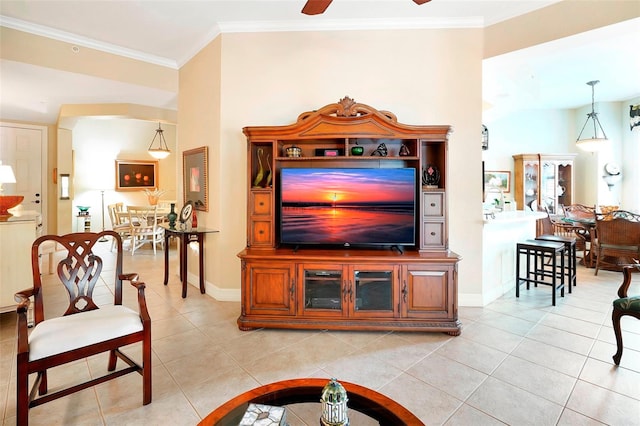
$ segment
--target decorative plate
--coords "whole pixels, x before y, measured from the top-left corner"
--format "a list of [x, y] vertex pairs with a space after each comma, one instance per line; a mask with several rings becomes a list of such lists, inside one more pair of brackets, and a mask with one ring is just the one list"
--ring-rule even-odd
[[188, 221], [191, 217], [193, 209], [192, 201], [188, 201], [183, 207], [181, 210], [179, 218], [180, 222], [184, 223]]

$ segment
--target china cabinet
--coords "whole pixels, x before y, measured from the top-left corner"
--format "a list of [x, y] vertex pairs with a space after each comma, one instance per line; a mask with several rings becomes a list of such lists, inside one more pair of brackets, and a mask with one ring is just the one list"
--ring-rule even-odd
[[[243, 131], [247, 138], [247, 247], [240, 253], [242, 304], [238, 325], [243, 331], [261, 327], [286, 328], [434, 331], [458, 335], [462, 329], [457, 315], [457, 271], [459, 256], [448, 249], [447, 190], [447, 146], [450, 126], [408, 125], [399, 123], [393, 113], [378, 110], [345, 97], [337, 103], [312, 111], [302, 113], [294, 124], [282, 126], [245, 127]], [[414, 243], [388, 247], [327, 247], [308, 245], [293, 247], [281, 243], [280, 216], [281, 196], [280, 179], [284, 168], [317, 169], [415, 169], [414, 212], [413, 217]]]
[[514, 173], [515, 199], [518, 209], [530, 208], [535, 211], [540, 207], [545, 206], [550, 214], [562, 214], [562, 206], [574, 203], [573, 197], [574, 191], [574, 159], [577, 154], [519, 154], [514, 156]]

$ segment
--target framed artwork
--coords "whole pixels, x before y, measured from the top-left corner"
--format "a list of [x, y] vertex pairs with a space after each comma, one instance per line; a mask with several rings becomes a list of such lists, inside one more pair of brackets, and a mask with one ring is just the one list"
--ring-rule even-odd
[[155, 189], [158, 185], [158, 161], [117, 160], [115, 161], [116, 182], [116, 191], [132, 191], [148, 189]]
[[207, 212], [209, 208], [208, 201], [208, 148], [205, 146], [189, 150], [183, 152], [183, 169], [184, 203], [191, 201], [193, 205], [193, 209]]
[[484, 180], [485, 192], [488, 186], [491, 186], [497, 188], [501, 190], [505, 193], [510, 193], [510, 183], [511, 171], [484, 171]]

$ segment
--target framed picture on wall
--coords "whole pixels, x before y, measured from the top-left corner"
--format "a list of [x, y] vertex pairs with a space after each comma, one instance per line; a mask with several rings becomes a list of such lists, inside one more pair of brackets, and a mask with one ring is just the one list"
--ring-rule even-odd
[[205, 146], [189, 150], [183, 152], [183, 169], [184, 203], [191, 201], [193, 205], [193, 209], [207, 212], [209, 208], [208, 197], [208, 148]]
[[484, 180], [485, 192], [489, 186], [497, 188], [501, 190], [505, 193], [510, 193], [510, 181], [511, 171], [484, 171]]
[[115, 161], [116, 182], [116, 191], [131, 191], [157, 188], [158, 184], [158, 161], [117, 160]]

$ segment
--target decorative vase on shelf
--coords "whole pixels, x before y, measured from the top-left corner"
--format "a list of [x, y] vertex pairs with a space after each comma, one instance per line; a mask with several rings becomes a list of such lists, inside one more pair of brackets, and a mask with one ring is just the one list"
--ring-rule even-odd
[[169, 224], [170, 228], [174, 229], [175, 227], [176, 220], [178, 216], [176, 212], [175, 211], [175, 203], [171, 203], [170, 206], [170, 211], [167, 215], [168, 221], [169, 219]]
[[359, 145], [358, 146], [357, 138], [355, 141], [355, 145], [351, 147], [351, 154], [355, 156], [362, 156], [364, 151], [364, 147]]
[[258, 148], [256, 154], [258, 162], [258, 169], [257, 173], [253, 182], [253, 187], [259, 187], [264, 177], [265, 170], [264, 169], [261, 156], [262, 156], [263, 150], [262, 148]]

